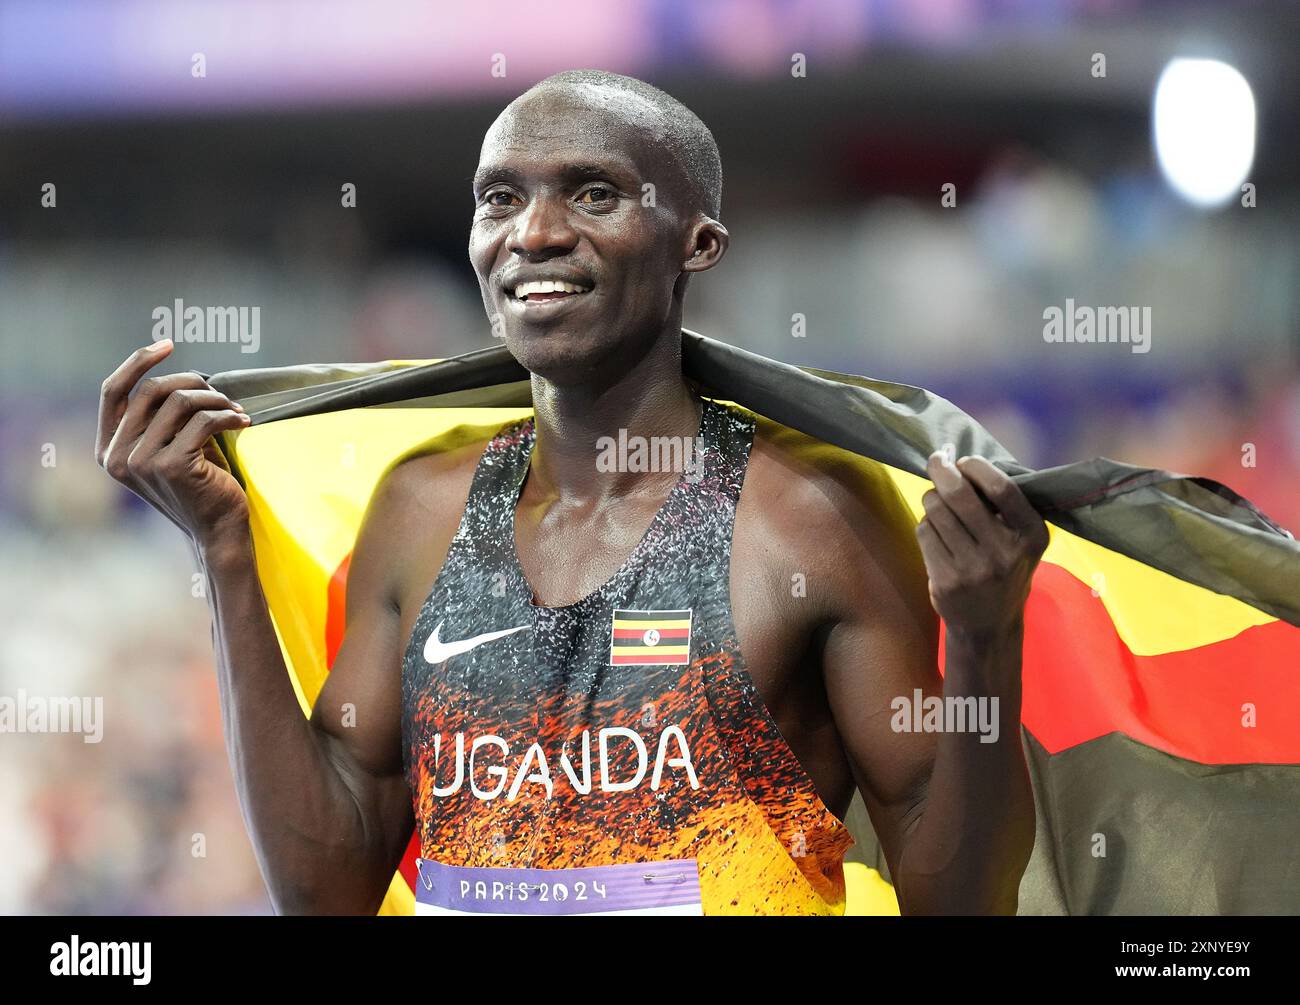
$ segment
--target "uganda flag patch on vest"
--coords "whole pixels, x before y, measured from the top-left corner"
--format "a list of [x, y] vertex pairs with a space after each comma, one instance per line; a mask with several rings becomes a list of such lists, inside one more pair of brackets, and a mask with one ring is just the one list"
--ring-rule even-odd
[[663, 611], [619, 610], [613, 611], [611, 641], [611, 665], [643, 665], [688, 664], [690, 660], [691, 610]]

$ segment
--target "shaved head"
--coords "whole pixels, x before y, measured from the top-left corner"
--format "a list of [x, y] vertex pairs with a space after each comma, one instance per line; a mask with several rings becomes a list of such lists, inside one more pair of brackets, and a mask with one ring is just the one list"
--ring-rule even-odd
[[521, 101], [543, 90], [569, 91], [582, 104], [600, 106], [630, 125], [644, 132], [655, 147], [665, 152], [678, 177], [677, 181], [685, 187], [688, 205], [714, 219], [721, 219], [722, 170], [719, 150], [712, 133], [698, 116], [678, 100], [662, 90], [635, 78], [601, 70], [571, 70], [555, 74], [540, 81], [516, 100]]
[[681, 313], [689, 279], [716, 266], [726, 252], [730, 235], [720, 220], [721, 169], [717, 146], [707, 127], [677, 100], [640, 80], [601, 71], [578, 70], [547, 77], [511, 102], [486, 131], [472, 185], [475, 207], [468, 248], [489, 319], [516, 359], [537, 377], [557, 386], [615, 380], [632, 362], [657, 353], [658, 365], [680, 376]]

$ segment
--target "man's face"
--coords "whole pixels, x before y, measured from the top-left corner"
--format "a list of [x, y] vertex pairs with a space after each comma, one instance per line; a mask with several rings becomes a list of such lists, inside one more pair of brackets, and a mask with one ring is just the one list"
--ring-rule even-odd
[[[475, 212], [468, 247], [489, 319], [516, 359], [529, 370], [559, 384], [578, 382], [610, 366], [630, 366], [658, 339], [672, 310], [673, 289], [689, 252], [689, 215], [682, 201], [683, 186], [651, 139], [654, 120], [636, 105], [603, 91], [592, 97], [559, 90], [543, 90], [518, 101], [505, 110], [486, 135], [474, 184]], [[654, 183], [656, 206], [643, 206], [643, 184]]]

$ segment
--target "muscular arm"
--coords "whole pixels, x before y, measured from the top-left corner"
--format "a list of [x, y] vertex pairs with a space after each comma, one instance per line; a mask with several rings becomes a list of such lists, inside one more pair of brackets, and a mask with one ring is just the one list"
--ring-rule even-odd
[[[995, 546], [986, 548], [987, 568], [955, 569], [951, 553], [939, 558], [923, 552], [915, 522], [888, 475], [878, 466], [822, 445], [786, 443], [792, 496], [782, 506], [797, 515], [782, 533], [803, 568], [817, 570], [823, 683], [830, 709], [852, 773], [882, 845], [904, 914], [1015, 913], [1019, 886], [1034, 840], [1033, 798], [1019, 734], [1022, 612], [1031, 560], [1020, 592], [993, 581], [997, 563], [1015, 564]], [[919, 690], [921, 698], [998, 698], [996, 742], [981, 742], [980, 732], [904, 732], [896, 729], [901, 698], [910, 718]], [[947, 631], [944, 678], [937, 669], [938, 609], [944, 612]], [[968, 484], [962, 502], [984, 505]], [[919, 535], [933, 533], [926, 520]]]
[[286, 670], [255, 569], [248, 533], [231, 533], [201, 548], [213, 614], [220, 696], [227, 747], [246, 824], [274, 905], [280, 913], [372, 913], [378, 908], [412, 829], [412, 812], [400, 758], [400, 645], [397, 607], [390, 578], [391, 560], [387, 538], [394, 492], [385, 484], [372, 501], [349, 568], [346, 635], [310, 721], [303, 716]]
[[[399, 626], [394, 583], [410, 530], [398, 518], [411, 509], [404, 479], [390, 476], [376, 494], [354, 551], [348, 594], [348, 633], [312, 720], [304, 718], [288, 676], [255, 567], [247, 498], [210, 438], [220, 431], [242, 429], [250, 423], [242, 408], [193, 372], [144, 377], [175, 348], [167, 339], [134, 351], [102, 385], [95, 456], [110, 476], [136, 493], [189, 536], [207, 578], [226, 742], [245, 821], [275, 908], [283, 912], [373, 912], [379, 904], [411, 827], [411, 810], [401, 772]], [[464, 485], [447, 483], [449, 498]]]
[[[867, 566], [854, 593], [855, 613], [839, 622], [829, 634], [823, 656], [823, 672], [830, 704], [857, 782], [890, 867], [901, 910], [906, 914], [1015, 913], [1020, 881], [1035, 839], [1033, 798], [1020, 740], [1020, 637], [1000, 640], [960, 638], [948, 632], [944, 678], [936, 672], [937, 620], [930, 606], [920, 552], [900, 538], [895, 552]], [[909, 720], [918, 689], [923, 696], [998, 698], [997, 741], [985, 743], [978, 732], [895, 732], [895, 699], [904, 698]]]

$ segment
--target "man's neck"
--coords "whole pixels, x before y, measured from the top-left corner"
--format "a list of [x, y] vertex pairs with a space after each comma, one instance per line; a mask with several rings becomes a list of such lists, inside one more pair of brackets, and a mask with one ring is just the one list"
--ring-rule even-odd
[[680, 472], [628, 472], [622, 464], [614, 472], [599, 463], [603, 436], [618, 444], [621, 432], [629, 439], [642, 436], [647, 444], [655, 437], [695, 438], [699, 430], [701, 402], [682, 377], [680, 340], [665, 337], [631, 367], [588, 383], [559, 385], [533, 374], [532, 392], [536, 422], [536, 443], [532, 456], [530, 475], [544, 495], [554, 495], [567, 502], [596, 504], [619, 497], [643, 492], [655, 494], [677, 482]]

